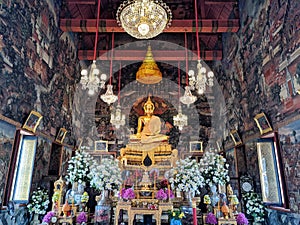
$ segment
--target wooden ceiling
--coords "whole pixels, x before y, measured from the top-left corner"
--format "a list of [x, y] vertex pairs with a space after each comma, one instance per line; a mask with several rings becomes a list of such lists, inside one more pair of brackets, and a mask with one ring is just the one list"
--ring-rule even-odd
[[[222, 33], [227, 32], [237, 32], [239, 28], [239, 23], [238, 0], [196, 0], [198, 9], [199, 36], [201, 49], [201, 58], [208, 61], [213, 60], [222, 60]], [[98, 0], [65, 0], [61, 8], [60, 19], [60, 27], [63, 31], [76, 33], [78, 40], [78, 58], [81, 60], [93, 60], [93, 55], [96, 29], [97, 11]], [[173, 18], [171, 26], [163, 31], [165, 32], [150, 40], [155, 40], [170, 41], [179, 45], [184, 46], [184, 33], [187, 33], [188, 49], [196, 53], [197, 52], [196, 43], [195, 6], [195, 0], [165, 0], [164, 2], [168, 5], [172, 12]], [[108, 57], [100, 57], [111, 49], [111, 38], [113, 31], [115, 34], [115, 46], [119, 46], [138, 40], [126, 34], [122, 28], [117, 25], [116, 14], [118, 8], [122, 1], [118, 0], [101, 0], [98, 44], [97, 45], [97, 55], [102, 60], [108, 60]], [[167, 52], [160, 49], [153, 49], [153, 54], [155, 58], [163, 61], [172, 61], [185, 60], [185, 53], [181, 50], [176, 50]], [[114, 53], [114, 59], [119, 60], [143, 60], [145, 54], [145, 50], [117, 50]]]

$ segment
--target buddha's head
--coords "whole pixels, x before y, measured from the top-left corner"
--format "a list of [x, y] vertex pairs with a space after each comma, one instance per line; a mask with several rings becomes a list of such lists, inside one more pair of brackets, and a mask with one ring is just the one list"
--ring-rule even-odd
[[148, 99], [146, 103], [145, 102], [143, 109], [144, 107], [144, 111], [146, 115], [152, 115], [154, 111], [155, 107], [152, 101], [151, 100], [150, 96], [148, 96]]

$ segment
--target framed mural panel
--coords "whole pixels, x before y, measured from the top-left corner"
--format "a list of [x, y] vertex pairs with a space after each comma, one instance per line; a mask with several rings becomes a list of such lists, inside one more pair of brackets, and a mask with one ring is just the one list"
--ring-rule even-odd
[[63, 147], [61, 156], [61, 160], [59, 161], [61, 161], [60, 165], [59, 174], [61, 176], [66, 176], [67, 174], [68, 162], [71, 158], [73, 153], [72, 149], [68, 147]]
[[95, 141], [95, 151], [102, 151], [107, 152], [108, 150], [108, 141], [101, 140], [99, 141]]
[[35, 155], [37, 143], [37, 137], [33, 136], [22, 135], [17, 158], [16, 168], [13, 181], [11, 199], [17, 203], [28, 203], [30, 191], [33, 172]]
[[233, 148], [228, 150], [225, 152], [226, 159], [226, 163], [230, 164], [229, 165], [228, 171], [230, 179], [231, 178], [237, 178], [238, 176], [237, 161], [236, 154], [236, 150], [237, 149]]
[[199, 141], [191, 141], [189, 144], [189, 148], [190, 152], [203, 152], [203, 142]]
[[14, 143], [16, 132], [16, 126], [13, 125], [5, 121], [1, 120], [1, 116], [0, 118], [0, 205], [4, 204], [4, 200], [5, 196], [4, 190], [6, 190], [7, 180], [9, 172], [10, 162], [11, 162]]
[[274, 143], [273, 139], [262, 139], [258, 140], [257, 145], [258, 163], [259, 167], [260, 179], [262, 194], [263, 201], [268, 204], [276, 205], [281, 206], [283, 201], [282, 200], [282, 191], [281, 176], [278, 162], [278, 158], [274, 147]]
[[55, 140], [57, 142], [61, 144], [62, 144], [65, 137], [67, 133], [67, 130], [64, 128], [60, 128], [60, 129]]
[[230, 135], [233, 141], [235, 146], [241, 145], [242, 143], [242, 141], [237, 131], [238, 130], [232, 130], [230, 133]]
[[35, 133], [38, 126], [42, 118], [42, 115], [38, 112], [32, 110], [29, 115], [24, 124], [22, 127], [23, 128], [34, 133]]
[[263, 113], [259, 113], [261, 114], [257, 114], [254, 118], [255, 121], [260, 131], [260, 134], [264, 134], [269, 132], [273, 130], [265, 114]]

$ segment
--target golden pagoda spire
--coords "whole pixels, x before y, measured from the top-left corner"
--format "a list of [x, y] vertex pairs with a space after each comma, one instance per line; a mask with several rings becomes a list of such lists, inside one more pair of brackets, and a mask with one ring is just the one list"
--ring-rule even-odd
[[162, 74], [159, 69], [153, 57], [151, 47], [149, 44], [145, 58], [143, 61], [143, 62], [136, 74], [136, 80], [142, 83], [147, 84], [152, 84], [159, 83], [162, 79]]

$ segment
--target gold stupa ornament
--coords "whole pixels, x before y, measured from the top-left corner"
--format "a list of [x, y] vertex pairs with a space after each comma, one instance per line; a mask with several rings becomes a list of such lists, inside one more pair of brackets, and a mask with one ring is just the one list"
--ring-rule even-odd
[[136, 74], [136, 80], [142, 83], [147, 84], [154, 84], [159, 83], [162, 79], [162, 74], [159, 69], [153, 57], [151, 46], [148, 46], [148, 50], [147, 51], [146, 56], [142, 64]]

